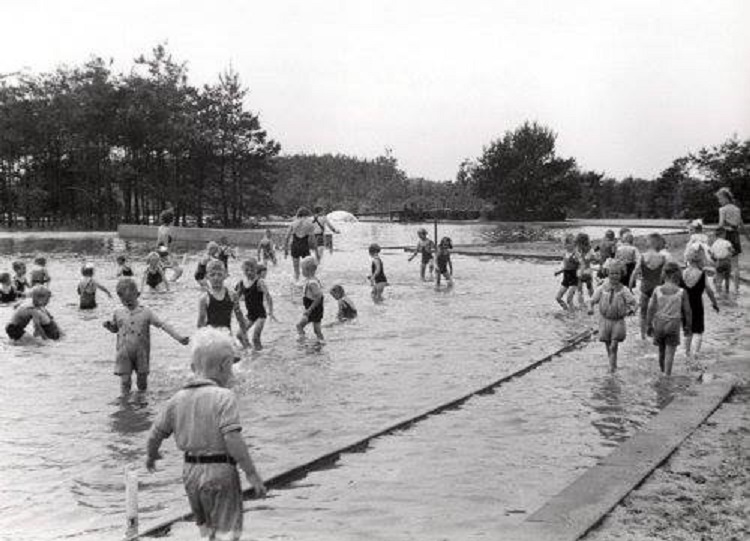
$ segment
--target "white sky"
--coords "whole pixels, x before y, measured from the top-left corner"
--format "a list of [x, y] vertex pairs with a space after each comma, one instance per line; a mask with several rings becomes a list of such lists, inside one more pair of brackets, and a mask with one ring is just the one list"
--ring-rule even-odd
[[557, 130], [559, 154], [576, 158], [581, 166], [621, 177], [626, 175], [655, 176], [675, 158], [705, 145], [717, 144], [734, 134], [750, 138], [750, 0], [568, 0], [564, 1], [446, 0], [319, 0], [170, 0], [0, 0], [0, 73], [19, 69], [48, 70], [61, 63], [80, 64], [93, 54], [114, 58], [119, 66], [165, 40], [176, 59], [188, 60], [193, 84], [208, 82], [231, 63], [251, 90], [248, 106], [261, 113], [262, 123], [287, 151], [336, 152], [372, 157], [391, 147], [408, 175], [440, 179], [453, 179], [462, 158], [479, 156], [484, 145], [529, 118]]

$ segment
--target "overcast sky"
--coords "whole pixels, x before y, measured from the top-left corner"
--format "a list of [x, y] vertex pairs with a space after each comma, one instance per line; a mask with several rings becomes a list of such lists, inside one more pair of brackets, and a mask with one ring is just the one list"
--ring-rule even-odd
[[1, 0], [0, 73], [26, 68], [36, 71], [85, 61], [92, 54], [114, 59], [123, 68], [134, 56], [165, 40], [175, 57], [188, 61], [193, 83], [209, 82], [231, 62], [251, 90], [248, 105], [261, 114], [263, 124], [288, 152], [338, 152], [373, 158], [389, 146], [409, 175], [452, 180], [462, 158], [476, 157], [491, 140], [528, 119], [544, 123], [558, 132], [558, 153], [576, 158], [581, 166], [618, 176], [655, 176], [676, 157], [733, 136], [750, 137], [750, 0], [553, 1], [269, 0], [160, 0]]

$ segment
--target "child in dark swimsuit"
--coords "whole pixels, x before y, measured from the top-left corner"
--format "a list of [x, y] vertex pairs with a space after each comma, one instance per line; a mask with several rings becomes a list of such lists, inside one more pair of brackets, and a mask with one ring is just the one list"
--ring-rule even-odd
[[626, 271], [622, 277], [623, 285], [630, 288], [631, 278], [636, 266], [638, 258], [638, 251], [634, 245], [634, 236], [627, 230], [622, 231], [626, 231], [622, 237], [621, 242], [618, 246], [616, 252], [615, 259], [623, 263]]
[[450, 251], [452, 248], [452, 240], [448, 237], [443, 237], [438, 246], [436, 254], [436, 265], [437, 269], [436, 276], [436, 288], [439, 288], [441, 284], [441, 277], [446, 277], [448, 288], [454, 284], [452, 278], [453, 270], [452, 262], [450, 256]]
[[225, 330], [231, 334], [232, 314], [236, 318], [239, 325], [237, 337], [245, 348], [249, 345], [247, 337], [248, 323], [240, 308], [238, 295], [234, 292], [229, 290], [224, 284], [227, 274], [222, 261], [214, 260], [207, 264], [207, 275], [208, 287], [206, 293], [200, 297], [197, 328], [208, 326]]
[[257, 253], [257, 257], [259, 261], [264, 262], [271, 261], [275, 265], [277, 264], [277, 260], [271, 232], [271, 229], [266, 229], [265, 233], [258, 246]]
[[333, 298], [338, 301], [338, 312], [337, 316], [338, 320], [342, 322], [356, 319], [358, 314], [356, 308], [353, 303], [346, 294], [344, 288], [340, 285], [336, 285], [331, 288], [330, 293]]
[[132, 269], [128, 263], [125, 255], [118, 255], [116, 258], [116, 262], [118, 266], [117, 275], [118, 278], [123, 277], [133, 277], [134, 274]]
[[368, 277], [372, 286], [371, 295], [375, 302], [382, 302], [384, 289], [388, 284], [384, 269], [383, 263], [380, 257], [381, 247], [377, 244], [374, 243], [369, 246], [368, 252], [371, 258], [371, 273]]
[[183, 268], [179, 263], [175, 262], [167, 247], [163, 245], [158, 247], [157, 252], [159, 255], [162, 268], [165, 272], [166, 277], [166, 269], [171, 269], [171, 281], [174, 282], [178, 280], [183, 273]]
[[15, 289], [18, 293], [24, 293], [26, 289], [30, 287], [30, 286], [26, 277], [26, 273], [27, 271], [25, 263], [21, 261], [13, 261], [12, 267], [14, 272], [13, 281], [13, 285]]
[[[267, 316], [273, 318], [273, 301], [264, 280], [267, 268], [264, 263], [259, 263], [254, 259], [247, 259], [242, 265], [244, 276], [236, 286], [236, 293], [244, 300], [247, 312], [248, 330], [253, 327], [252, 345], [255, 350], [262, 350], [261, 336]], [[265, 302], [268, 302], [268, 314], [266, 311]]]
[[418, 256], [421, 256], [420, 275], [422, 281], [426, 281], [426, 270], [429, 269], [430, 279], [432, 279], [434, 270], [433, 253], [435, 250], [435, 245], [433, 241], [427, 237], [427, 229], [421, 228], [416, 231], [419, 239], [414, 252], [407, 260], [411, 261]]
[[94, 274], [94, 266], [91, 264], [85, 264], [81, 270], [82, 278], [77, 287], [77, 292], [79, 296], [79, 309], [93, 309], [97, 307], [96, 298], [97, 289], [103, 291], [108, 297], [113, 298], [108, 289], [99, 283], [93, 278]]
[[44, 286], [34, 286], [29, 293], [30, 299], [16, 309], [10, 321], [6, 327], [6, 334], [13, 340], [18, 340], [25, 335], [25, 329], [32, 320], [35, 328], [34, 335], [43, 339], [57, 340], [61, 338], [62, 334], [55, 321], [46, 308], [51, 297], [50, 291]]
[[300, 262], [300, 268], [305, 281], [303, 292], [303, 302], [304, 310], [303, 315], [297, 325], [297, 329], [300, 340], [304, 340], [305, 336], [305, 327], [312, 322], [314, 332], [319, 342], [324, 342], [321, 324], [324, 313], [324, 295], [320, 282], [315, 276], [318, 266], [315, 258], [308, 256]]
[[2, 272], [0, 275], [0, 304], [9, 304], [24, 296], [23, 293], [19, 293], [13, 285], [10, 274], [6, 272]]
[[[578, 271], [580, 263], [576, 252], [575, 237], [571, 234], [567, 234], [564, 239], [565, 252], [562, 262], [562, 268], [555, 273], [556, 276], [562, 273], [563, 277], [561, 285], [556, 296], [556, 300], [561, 307], [565, 310], [573, 310], [572, 300], [578, 289]], [[563, 299], [567, 291], [567, 300]]]
[[150, 252], [146, 259], [147, 266], [142, 277], [141, 286], [141, 290], [143, 291], [146, 285], [152, 290], [159, 291], [168, 291], [169, 287], [161, 262], [160, 256], [155, 252]]
[[228, 273], [228, 264], [230, 258], [236, 259], [236, 254], [234, 249], [229, 244], [228, 238], [224, 236], [219, 239], [219, 250], [217, 254], [217, 257], [224, 265]]
[[685, 255], [689, 266], [684, 270], [681, 284], [687, 295], [692, 314], [691, 325], [684, 329], [686, 353], [688, 357], [692, 357], [691, 345], [695, 344], [695, 353], [699, 353], [702, 345], [702, 338], [705, 328], [704, 308], [702, 299], [704, 292], [708, 295], [714, 310], [719, 313], [717, 301], [702, 265], [706, 258], [703, 247], [695, 244]]
[[209, 241], [207, 244], [206, 253], [202, 259], [199, 262], [194, 275], [195, 280], [204, 288], [207, 288], [206, 277], [207, 267], [210, 262], [216, 260], [218, 261], [219, 249], [219, 245], [213, 241]]
[[648, 333], [647, 318], [647, 313], [650, 299], [656, 287], [663, 283], [663, 270], [667, 260], [666, 256], [661, 252], [665, 245], [664, 239], [659, 233], [653, 233], [648, 236], [648, 247], [647, 251], [640, 255], [629, 284], [631, 290], [635, 287], [637, 278], [641, 279], [640, 293], [640, 316], [641, 338], [645, 340]]

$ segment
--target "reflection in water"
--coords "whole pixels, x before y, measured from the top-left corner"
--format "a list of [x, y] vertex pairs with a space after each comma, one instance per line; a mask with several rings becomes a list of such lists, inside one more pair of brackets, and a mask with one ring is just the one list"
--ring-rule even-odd
[[117, 408], [110, 416], [112, 432], [117, 436], [107, 447], [112, 453], [112, 458], [119, 463], [136, 462], [142, 455], [143, 437], [138, 436], [149, 431], [154, 413], [144, 393], [135, 392], [128, 396], [123, 396], [115, 402]]
[[622, 385], [617, 374], [608, 374], [597, 381], [597, 385], [592, 392], [592, 406], [597, 417], [592, 421], [592, 425], [596, 428], [606, 441], [619, 443], [628, 437], [628, 422], [622, 402]]

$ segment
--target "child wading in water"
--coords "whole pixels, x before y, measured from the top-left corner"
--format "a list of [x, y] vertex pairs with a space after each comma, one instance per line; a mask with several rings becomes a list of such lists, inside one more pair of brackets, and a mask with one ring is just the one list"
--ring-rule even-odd
[[77, 292], [79, 296], [79, 309], [93, 309], [97, 307], [96, 296], [97, 290], [101, 290], [111, 299], [112, 295], [106, 287], [102, 285], [94, 279], [94, 266], [91, 264], [84, 264], [81, 270], [82, 278], [77, 287]]
[[372, 286], [371, 295], [375, 302], [381, 302], [383, 299], [383, 291], [388, 284], [384, 269], [383, 263], [380, 257], [381, 247], [377, 244], [374, 243], [369, 246], [368, 252], [371, 258], [371, 273], [368, 277]]
[[31, 269], [30, 274], [30, 286], [42, 285], [47, 287], [51, 280], [47, 267], [47, 261], [45, 257], [36, 257], [34, 260], [34, 264]]
[[141, 290], [144, 290], [146, 284], [151, 290], [158, 291], [169, 291], [169, 286], [161, 262], [160, 256], [155, 252], [151, 252], [147, 255], [146, 260], [147, 266], [142, 276], [141, 285]]
[[732, 245], [726, 238], [726, 230], [722, 227], [717, 227], [715, 231], [716, 239], [711, 246], [710, 250], [711, 256], [714, 261], [716, 266], [715, 285], [717, 292], [722, 292], [722, 282], [724, 285], [724, 293], [728, 296], [732, 269], [732, 258], [734, 254], [734, 249]]
[[[576, 251], [575, 238], [572, 234], [567, 234], [564, 239], [565, 252], [562, 262], [562, 268], [555, 273], [555, 276], [562, 274], [563, 276], [561, 286], [556, 296], [556, 302], [565, 310], [573, 309], [572, 301], [575, 294], [578, 289], [578, 271], [580, 264]], [[563, 299], [567, 292], [567, 299]]]
[[419, 255], [421, 256], [420, 269], [420, 276], [422, 281], [426, 281], [426, 270], [429, 269], [430, 278], [428, 279], [432, 280], [434, 270], [433, 253], [435, 250], [435, 244], [428, 236], [426, 228], [419, 228], [417, 234], [419, 239], [414, 252], [407, 261], [411, 261]]
[[599, 304], [599, 341], [604, 342], [608, 353], [610, 371], [615, 372], [617, 368], [617, 362], [619, 343], [624, 341], [626, 337], [626, 330], [625, 317], [633, 313], [636, 307], [636, 302], [631, 292], [622, 284], [622, 279], [625, 272], [624, 265], [618, 261], [614, 261], [609, 268], [607, 281], [598, 288], [591, 299], [591, 306]]
[[449, 288], [453, 285], [452, 275], [453, 273], [453, 269], [450, 250], [452, 249], [452, 240], [448, 237], [443, 237], [438, 246], [436, 253], [436, 265], [437, 269], [436, 276], [436, 288], [439, 288], [441, 284], [441, 277], [445, 277]]
[[667, 262], [664, 266], [664, 285], [656, 287], [649, 303], [647, 320], [648, 332], [654, 339], [654, 343], [659, 349], [659, 362], [660, 370], [667, 375], [671, 374], [675, 353], [680, 341], [680, 330], [682, 326], [690, 329], [691, 323], [691, 312], [690, 305], [686, 292], [679, 286], [681, 279], [679, 266], [673, 262]]
[[341, 322], [349, 321], [357, 318], [357, 310], [353, 303], [346, 294], [344, 288], [340, 285], [336, 285], [331, 288], [330, 293], [333, 298], [338, 302], [338, 310], [337, 319]]
[[579, 267], [577, 272], [578, 286], [578, 293], [579, 303], [582, 309], [585, 308], [583, 290], [585, 285], [590, 300], [594, 292], [593, 277], [593, 265], [597, 260], [596, 252], [592, 249], [590, 239], [588, 235], [584, 233], [579, 233], [576, 237], [575, 242]]
[[231, 336], [231, 323], [233, 313], [239, 325], [237, 337], [245, 348], [249, 345], [247, 337], [248, 323], [241, 311], [239, 304], [239, 296], [234, 292], [229, 290], [224, 284], [227, 274], [224, 264], [217, 259], [208, 263], [207, 270], [208, 287], [206, 293], [201, 296], [199, 303], [199, 312], [197, 324], [199, 328], [207, 326], [227, 330]]
[[12, 268], [14, 272], [13, 281], [13, 286], [17, 292], [24, 293], [26, 289], [30, 287], [26, 275], [27, 269], [25, 263], [21, 261], [13, 261]]
[[236, 396], [228, 387], [233, 376], [234, 349], [230, 338], [214, 329], [200, 329], [193, 338], [192, 365], [195, 376], [169, 400], [155, 421], [148, 438], [146, 468], [151, 472], [155, 471], [155, 462], [161, 458], [159, 449], [163, 440], [174, 434], [176, 446], [184, 454], [183, 481], [189, 504], [194, 515], [202, 538], [239, 540], [241, 536], [243, 520], [242, 490], [237, 465], [243, 470], [257, 497], [263, 497], [267, 490], [251, 459], [241, 433], [242, 428]]
[[9, 304], [24, 296], [24, 294], [17, 291], [15, 287], [13, 286], [10, 274], [6, 272], [2, 272], [0, 275], [0, 304]]
[[150, 326], [162, 329], [174, 339], [184, 345], [188, 344], [189, 338], [182, 336], [168, 324], [162, 321], [148, 308], [139, 304], [138, 299], [140, 294], [136, 282], [131, 278], [121, 278], [117, 283], [116, 292], [124, 307], [115, 311], [112, 319], [103, 323], [104, 328], [117, 335], [117, 339], [115, 363], [115, 374], [121, 378], [121, 390], [123, 394], [129, 393], [132, 385], [132, 371], [137, 372], [137, 388], [142, 391], [147, 390], [147, 381], [150, 370]]
[[647, 322], [647, 313], [650, 299], [656, 287], [662, 283], [662, 275], [664, 267], [667, 261], [666, 256], [661, 252], [665, 246], [664, 238], [659, 233], [653, 233], [648, 236], [648, 248], [639, 258], [635, 269], [631, 277], [629, 286], [631, 290], [635, 287], [637, 278], [641, 277], [640, 298], [640, 316], [641, 338], [646, 339], [648, 327]]
[[301, 341], [305, 338], [305, 327], [312, 322], [315, 335], [320, 342], [324, 341], [321, 325], [324, 313], [324, 295], [320, 282], [315, 276], [318, 265], [316, 259], [309, 255], [300, 262], [300, 268], [302, 275], [305, 279], [303, 291], [303, 302], [304, 310], [303, 315], [297, 325], [297, 330]]
[[622, 230], [625, 231], [622, 237], [621, 242], [616, 251], [615, 259], [623, 263], [625, 271], [622, 277], [623, 286], [630, 287], [631, 277], [635, 269], [638, 259], [639, 254], [637, 249], [634, 245], [634, 238], [630, 230]]
[[[274, 320], [272, 298], [264, 280], [267, 268], [264, 263], [259, 263], [254, 259], [243, 261], [242, 268], [244, 276], [237, 284], [236, 291], [240, 298], [244, 299], [247, 315], [247, 332], [253, 327], [252, 345], [255, 350], [262, 350], [261, 335], [268, 315]], [[266, 310], [266, 302], [268, 306], [268, 314]]]
[[692, 357], [691, 345], [695, 342], [695, 353], [699, 353], [702, 345], [702, 338], [705, 328], [705, 317], [702, 297], [705, 291], [711, 301], [714, 310], [719, 313], [719, 308], [713, 291], [707, 280], [703, 265], [706, 259], [702, 245], [696, 244], [685, 254], [689, 265], [685, 270], [682, 277], [682, 286], [685, 290], [689, 301], [691, 312], [691, 325], [685, 327], [685, 345], [687, 357]]
[[257, 254], [258, 260], [265, 263], [271, 261], [275, 265], [277, 264], [277, 260], [271, 231], [270, 229], [266, 229], [263, 237], [258, 245]]
[[129, 264], [125, 255], [118, 255], [116, 258], [116, 262], [118, 266], [117, 273], [117, 278], [124, 277], [133, 277], [134, 275], [133, 271]]
[[209, 241], [207, 244], [206, 253], [199, 262], [194, 273], [194, 277], [201, 287], [206, 288], [207, 284], [206, 280], [206, 276], [208, 264], [212, 261], [220, 261], [218, 258], [220, 250], [219, 245], [213, 241]]
[[30, 289], [29, 295], [30, 299], [21, 304], [15, 311], [6, 327], [6, 332], [11, 340], [19, 340], [25, 333], [25, 329], [32, 320], [34, 324], [34, 336], [44, 339], [59, 340], [62, 334], [58, 326], [51, 315], [46, 308], [51, 297], [51, 292], [44, 286], [36, 286]]

